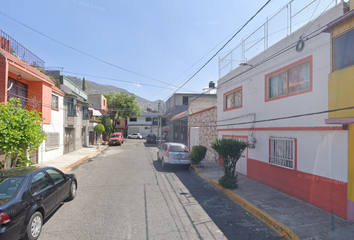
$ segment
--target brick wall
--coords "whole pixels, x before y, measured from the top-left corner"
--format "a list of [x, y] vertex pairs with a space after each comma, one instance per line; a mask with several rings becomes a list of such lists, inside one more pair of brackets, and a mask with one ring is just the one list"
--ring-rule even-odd
[[216, 159], [217, 154], [216, 153], [211, 147], [212, 140], [216, 137], [217, 137], [217, 129], [216, 125], [217, 117], [217, 111], [216, 107], [212, 107], [202, 111], [200, 111], [191, 115], [189, 115], [188, 120], [188, 125], [189, 129], [192, 127], [199, 127], [199, 145], [203, 145], [203, 146], [207, 147], [207, 151], [205, 159], [211, 161], [215, 161]]

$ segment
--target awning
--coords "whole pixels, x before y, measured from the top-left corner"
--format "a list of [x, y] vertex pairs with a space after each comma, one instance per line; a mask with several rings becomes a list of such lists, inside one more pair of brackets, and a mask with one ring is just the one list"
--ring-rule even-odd
[[89, 111], [92, 111], [92, 116], [102, 116], [101, 112], [92, 108], [89, 108]]
[[185, 118], [188, 116], [188, 110], [185, 111], [174, 116], [171, 120], [176, 120], [180, 119]]

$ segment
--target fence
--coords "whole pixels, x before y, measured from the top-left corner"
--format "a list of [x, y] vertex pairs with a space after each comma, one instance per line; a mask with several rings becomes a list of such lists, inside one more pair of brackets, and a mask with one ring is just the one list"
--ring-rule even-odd
[[293, 0], [271, 17], [267, 18], [266, 22], [259, 27], [247, 37], [241, 41], [242, 42], [224, 56], [219, 56], [219, 78], [220, 78], [238, 67], [240, 63], [244, 63], [258, 54], [262, 52], [279, 41], [305, 25], [315, 18], [319, 16], [324, 12], [335, 6], [344, 0]]

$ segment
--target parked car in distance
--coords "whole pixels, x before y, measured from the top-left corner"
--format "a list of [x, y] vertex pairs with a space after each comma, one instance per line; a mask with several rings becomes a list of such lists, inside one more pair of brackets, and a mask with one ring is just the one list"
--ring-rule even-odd
[[148, 136], [146, 138], [146, 143], [156, 143], [157, 142], [157, 138], [155, 134], [148, 134]]
[[33, 166], [29, 167], [22, 167], [0, 170], [0, 239], [19, 239], [25, 237], [28, 239], [37, 239], [41, 232], [44, 221], [47, 217], [51, 215], [64, 200], [70, 200], [75, 199], [77, 187], [77, 180], [75, 174], [65, 174], [56, 168], [50, 167], [38, 167]]
[[179, 143], [171, 143], [167, 142], [169, 143], [165, 143], [158, 147], [157, 157], [160, 162], [161, 160], [162, 168], [165, 169], [167, 165], [181, 165], [187, 170], [188, 170], [191, 164], [190, 155], [189, 149], [183, 144]]
[[139, 133], [133, 133], [131, 134], [130, 134], [126, 137], [129, 138], [142, 139], [142, 135]]
[[113, 145], [117, 145], [121, 146], [119, 145], [123, 144], [124, 140], [124, 138], [121, 132], [116, 132], [114, 133], [113, 133], [109, 140], [108, 144], [109, 146]]

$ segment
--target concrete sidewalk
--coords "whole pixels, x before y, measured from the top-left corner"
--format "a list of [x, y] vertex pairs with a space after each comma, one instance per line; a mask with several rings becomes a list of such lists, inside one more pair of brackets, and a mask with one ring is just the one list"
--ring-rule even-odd
[[50, 166], [55, 167], [65, 172], [87, 160], [90, 158], [95, 156], [107, 148], [108, 146], [101, 145], [99, 149], [96, 145], [90, 145], [90, 146], [79, 149], [56, 158], [36, 165], [39, 166]]
[[223, 168], [216, 163], [206, 160], [201, 162], [200, 166], [191, 167], [200, 175], [208, 180], [226, 194], [254, 215], [269, 225], [287, 239], [303, 239], [307, 240], [318, 239], [354, 239], [354, 223], [289, 195], [249, 178], [241, 174], [238, 174], [238, 188], [234, 190], [227, 190], [223, 188], [218, 184], [218, 180], [223, 174]]

